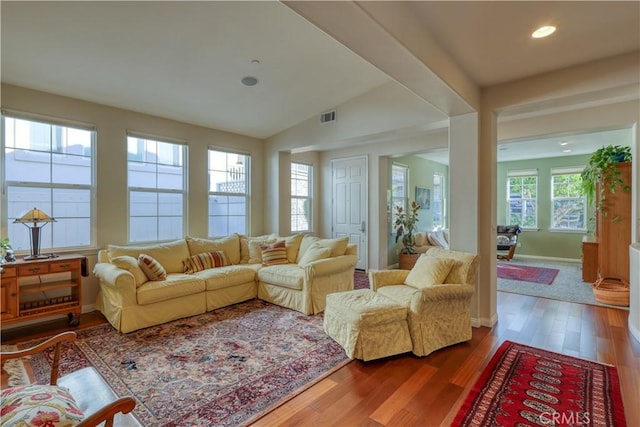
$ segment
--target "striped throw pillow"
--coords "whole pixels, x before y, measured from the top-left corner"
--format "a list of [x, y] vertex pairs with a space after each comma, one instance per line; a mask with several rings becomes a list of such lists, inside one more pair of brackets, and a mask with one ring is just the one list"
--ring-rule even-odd
[[183, 260], [184, 272], [190, 274], [207, 269], [230, 265], [227, 255], [224, 251], [212, 251], [210, 252], [205, 252], [195, 255]]
[[166, 279], [167, 275], [166, 271], [162, 265], [158, 261], [152, 257], [146, 254], [140, 254], [138, 257], [138, 264], [149, 280], [153, 281], [157, 281]]
[[263, 265], [268, 265], [287, 264], [288, 262], [287, 254], [286, 249], [286, 245], [285, 241], [280, 241], [270, 244], [265, 244], [261, 245], [261, 251], [262, 261]]

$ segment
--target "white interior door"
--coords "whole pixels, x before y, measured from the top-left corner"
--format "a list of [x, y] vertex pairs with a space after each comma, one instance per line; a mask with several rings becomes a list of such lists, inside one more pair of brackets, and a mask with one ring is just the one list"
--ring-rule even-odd
[[332, 231], [333, 237], [348, 236], [350, 243], [357, 245], [358, 260], [355, 268], [366, 270], [367, 266], [367, 252], [368, 244], [367, 233], [368, 229], [367, 218], [367, 157], [361, 157], [332, 160], [332, 187], [333, 191], [332, 224]]

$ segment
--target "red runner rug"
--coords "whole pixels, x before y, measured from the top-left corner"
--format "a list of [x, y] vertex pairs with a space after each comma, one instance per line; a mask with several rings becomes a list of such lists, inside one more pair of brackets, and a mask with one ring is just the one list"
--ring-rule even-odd
[[577, 426], [588, 425], [613, 427], [626, 425], [617, 372], [615, 367], [510, 342], [505, 340], [487, 365], [457, 414], [453, 426]]
[[551, 285], [559, 272], [558, 269], [528, 266], [519, 265], [508, 263], [497, 263], [497, 277], [504, 279], [523, 281], [541, 284]]

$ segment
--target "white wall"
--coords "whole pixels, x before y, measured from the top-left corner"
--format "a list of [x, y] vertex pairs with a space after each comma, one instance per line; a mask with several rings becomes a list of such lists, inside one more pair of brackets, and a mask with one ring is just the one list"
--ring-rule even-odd
[[[188, 235], [206, 237], [208, 224], [208, 202], [207, 153], [208, 147], [229, 147], [247, 152], [252, 158], [251, 182], [252, 200], [250, 218], [250, 229], [252, 234], [263, 234], [263, 220], [265, 184], [263, 178], [263, 142], [254, 138], [201, 127], [139, 113], [9, 85], [3, 83], [1, 102], [3, 111], [23, 112], [62, 119], [93, 124], [97, 130], [97, 182], [96, 201], [97, 207], [96, 228], [97, 234], [96, 249], [81, 252], [88, 256], [90, 272], [96, 261], [97, 249], [110, 244], [127, 244], [127, 154], [126, 135], [128, 130], [186, 141], [188, 145], [188, 213], [187, 225]], [[83, 278], [83, 305], [89, 308], [94, 304], [99, 285], [94, 276]], [[6, 236], [6, 229], [1, 229], [0, 234]]]

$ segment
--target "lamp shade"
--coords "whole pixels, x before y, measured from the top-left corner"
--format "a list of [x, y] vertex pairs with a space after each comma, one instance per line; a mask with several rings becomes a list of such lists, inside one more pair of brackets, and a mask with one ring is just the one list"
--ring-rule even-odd
[[55, 222], [56, 220], [40, 210], [34, 207], [32, 210], [30, 210], [21, 217], [14, 220], [14, 223], [21, 223], [30, 229], [31, 235], [31, 254], [25, 257], [25, 260], [29, 260], [45, 258], [49, 256], [40, 254], [40, 231], [42, 227], [51, 222]]
[[41, 210], [34, 207], [32, 210], [27, 211], [22, 217], [15, 219], [14, 223], [22, 223], [26, 225], [28, 223], [33, 223], [35, 227], [38, 223], [42, 223], [55, 222], [56, 220], [45, 213]]

